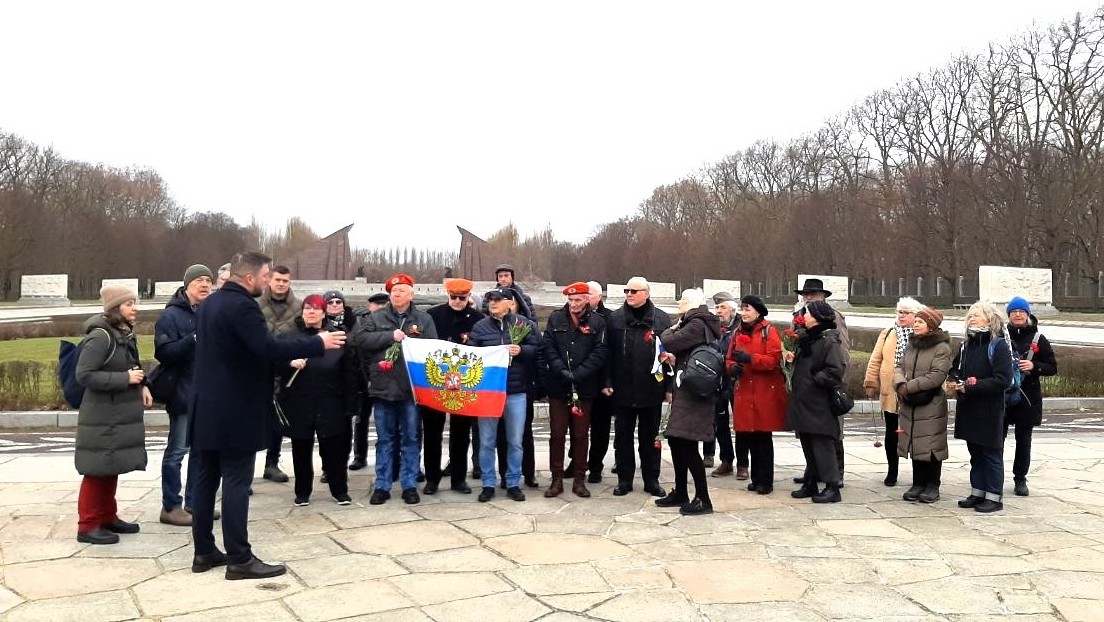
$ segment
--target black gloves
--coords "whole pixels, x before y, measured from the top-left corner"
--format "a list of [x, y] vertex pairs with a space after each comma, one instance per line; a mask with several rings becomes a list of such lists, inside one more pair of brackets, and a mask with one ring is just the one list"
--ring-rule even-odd
[[737, 351], [734, 356], [735, 361], [741, 364], [747, 364], [751, 362], [752, 358], [750, 354], [744, 351]]
[[743, 371], [743, 366], [735, 363], [731, 363], [728, 367], [728, 372], [731, 377], [737, 380], [741, 375]]
[[560, 371], [560, 376], [563, 381], [567, 383], [574, 383], [575, 379], [574, 374], [571, 370], [566, 369]]

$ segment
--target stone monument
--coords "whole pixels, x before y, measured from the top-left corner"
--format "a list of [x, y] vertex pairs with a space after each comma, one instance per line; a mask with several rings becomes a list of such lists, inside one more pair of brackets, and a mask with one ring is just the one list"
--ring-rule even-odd
[[68, 297], [68, 274], [59, 275], [22, 275], [21, 280], [19, 304], [43, 306], [71, 306]]
[[741, 283], [739, 280], [704, 279], [702, 288], [711, 305], [712, 296], [717, 293], [722, 291], [727, 292], [738, 302], [742, 296]]
[[1013, 297], [1019, 296], [1028, 300], [1032, 307], [1032, 313], [1038, 316], [1052, 315], [1059, 312], [1053, 305], [1052, 271], [1048, 269], [1027, 268], [1000, 266], [979, 266], [979, 299], [1003, 306]]

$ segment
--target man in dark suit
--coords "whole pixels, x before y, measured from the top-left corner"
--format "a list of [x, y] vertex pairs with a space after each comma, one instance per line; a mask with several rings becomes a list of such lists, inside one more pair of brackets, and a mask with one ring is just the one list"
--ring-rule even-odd
[[[204, 302], [197, 319], [195, 373], [190, 432], [193, 459], [198, 460], [192, 530], [194, 543], [193, 572], [201, 572], [226, 564], [226, 579], [266, 578], [285, 574], [286, 566], [266, 564], [253, 555], [248, 539], [249, 487], [254, 474], [256, 453], [266, 448], [273, 415], [273, 364], [322, 355], [325, 349], [341, 348], [345, 340], [344, 332], [322, 332], [315, 336], [291, 337], [276, 341], [268, 332], [262, 312], [254, 300], [268, 285], [272, 259], [258, 252], [246, 252], [233, 256], [228, 282]], [[216, 548], [213, 532], [214, 499], [221, 479], [223, 488], [222, 513], [225, 555]]]

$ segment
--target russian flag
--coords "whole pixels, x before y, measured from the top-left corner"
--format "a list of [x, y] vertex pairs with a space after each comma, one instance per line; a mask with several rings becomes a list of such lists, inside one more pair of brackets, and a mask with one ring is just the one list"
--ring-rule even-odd
[[417, 404], [448, 413], [481, 417], [501, 417], [505, 408], [508, 368], [510, 359], [507, 345], [475, 347], [435, 339], [403, 339], [402, 350], [414, 398]]

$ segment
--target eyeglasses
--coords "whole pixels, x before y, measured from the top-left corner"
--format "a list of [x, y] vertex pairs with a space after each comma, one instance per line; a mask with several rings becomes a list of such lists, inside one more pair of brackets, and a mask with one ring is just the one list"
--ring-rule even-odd
[[623, 290], [624, 295], [625, 294], [635, 294], [639, 292], [645, 291], [647, 290], [641, 289], [633, 289], [627, 288]]
[[448, 297], [452, 300], [465, 300], [469, 297], [466, 295], [451, 295]]
[[911, 311], [905, 310], [897, 310], [896, 313], [898, 315], [914, 315], [915, 313]]

